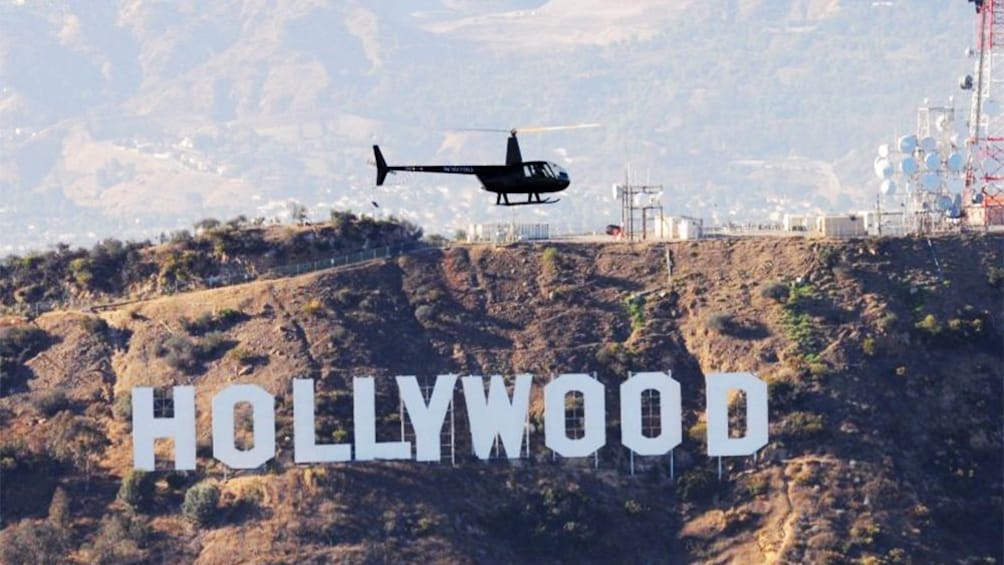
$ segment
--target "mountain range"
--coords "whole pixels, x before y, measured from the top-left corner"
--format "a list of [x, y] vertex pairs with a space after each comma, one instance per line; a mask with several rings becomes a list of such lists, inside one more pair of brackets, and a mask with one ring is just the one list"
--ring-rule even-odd
[[[198, 2], [98, 1], [84, 6], [64, 1], [4, 0], [0, 10], [0, 251], [19, 252], [60, 241], [83, 245], [108, 236], [152, 238], [208, 217], [285, 217], [292, 199], [321, 219], [332, 209], [401, 216], [445, 235], [472, 222], [549, 222], [554, 232], [597, 230], [619, 218], [610, 187], [626, 178], [665, 186], [661, 201], [667, 214], [694, 214], [714, 223], [736, 220], [765, 221], [784, 212], [856, 210], [873, 206], [878, 183], [870, 173], [874, 147], [913, 127], [915, 107], [926, 98], [945, 103], [954, 91], [960, 117], [968, 112], [968, 99], [956, 90], [957, 78], [972, 68], [963, 51], [971, 44], [975, 12], [969, 3], [932, 1], [734, 0], [723, 2], [648, 0], [617, 5], [597, 0], [413, 1], [225, 0], [208, 5]], [[573, 184], [556, 206], [517, 210], [498, 209], [472, 178], [397, 175], [384, 187], [375, 188], [371, 144], [380, 143], [390, 163], [501, 163], [506, 135], [460, 130], [588, 123], [602, 128], [521, 135], [524, 157], [552, 160], [569, 169]]]

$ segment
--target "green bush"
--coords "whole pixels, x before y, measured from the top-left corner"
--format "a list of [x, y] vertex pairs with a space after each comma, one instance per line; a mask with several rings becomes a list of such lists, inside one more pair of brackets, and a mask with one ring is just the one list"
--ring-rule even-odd
[[204, 480], [194, 485], [186, 492], [182, 506], [182, 512], [185, 518], [198, 525], [206, 525], [210, 523], [215, 513], [220, 496], [220, 492], [215, 483]]
[[788, 300], [790, 290], [787, 284], [778, 281], [776, 282], [769, 283], [762, 288], [760, 293], [761, 297], [774, 300], [782, 303]]
[[692, 469], [682, 475], [677, 483], [677, 493], [681, 500], [688, 502], [702, 502], [708, 500], [715, 491], [717, 482], [716, 475], [709, 470], [701, 469]]
[[825, 430], [825, 421], [822, 415], [810, 412], [800, 411], [794, 411], [785, 420], [782, 427], [782, 433], [792, 439], [805, 439], [814, 437], [822, 434]]
[[132, 418], [132, 399], [131, 392], [127, 390], [119, 392], [116, 396], [112, 409], [113, 416], [119, 421], [131, 424]]
[[898, 320], [898, 316], [894, 313], [890, 312], [881, 317], [878, 321], [877, 326], [880, 331], [885, 334], [891, 333], [896, 327]]
[[22, 364], [42, 350], [49, 346], [50, 336], [43, 330], [34, 326], [25, 325], [0, 328], [0, 358], [4, 358], [18, 364]]
[[45, 417], [51, 417], [61, 411], [68, 409], [70, 406], [70, 401], [65, 392], [59, 389], [40, 392], [32, 398], [31, 403], [35, 410], [41, 415]]
[[915, 324], [915, 329], [919, 331], [920, 333], [925, 334], [930, 337], [936, 336], [941, 333], [941, 327], [936, 318], [933, 314], [927, 314], [923, 319]]
[[635, 295], [624, 298], [624, 305], [630, 319], [632, 328], [635, 331], [643, 329], [645, 324], [645, 300], [644, 296], [639, 296]]
[[103, 335], [108, 331], [109, 327], [108, 323], [102, 318], [95, 316], [88, 316], [80, 320], [80, 326], [85, 332], [91, 335]]
[[195, 370], [198, 364], [198, 359], [195, 344], [190, 338], [180, 335], [171, 335], [162, 339], [156, 348], [156, 354], [164, 359], [167, 364], [174, 369], [182, 371], [187, 373]]
[[725, 335], [731, 332], [735, 329], [735, 316], [730, 312], [718, 312], [710, 315], [706, 321], [707, 328], [719, 334]]
[[65, 562], [66, 556], [71, 547], [71, 539], [72, 531], [65, 527], [58, 526], [48, 521], [26, 520], [4, 529], [0, 536], [0, 562], [10, 565], [32, 565], [46, 563], [58, 563]]
[[987, 277], [988, 283], [995, 288], [1004, 288], [1004, 267], [992, 267], [988, 270]]
[[553, 247], [548, 247], [544, 249], [542, 256], [542, 260], [544, 264], [555, 268], [557, 262], [559, 258], [559, 253], [557, 249]]
[[115, 512], [104, 517], [91, 547], [92, 560], [96, 563], [139, 563], [146, 557], [142, 549], [147, 545], [152, 533], [152, 529], [147, 521], [143, 517], [131, 512]]
[[139, 470], [131, 470], [123, 479], [117, 494], [117, 499], [134, 510], [142, 510], [153, 500], [154, 492], [154, 486], [153, 477], [145, 471]]
[[877, 345], [875, 339], [869, 336], [864, 338], [862, 342], [862, 350], [865, 355], [869, 357], [875, 357], [877, 353]]

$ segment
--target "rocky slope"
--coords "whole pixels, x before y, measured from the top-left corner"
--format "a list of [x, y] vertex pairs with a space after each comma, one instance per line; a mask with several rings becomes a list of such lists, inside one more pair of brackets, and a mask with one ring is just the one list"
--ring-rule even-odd
[[[9, 318], [0, 333], [5, 385], [0, 403], [3, 542], [0, 559], [37, 561], [64, 555], [77, 562], [194, 561], [382, 562], [391, 560], [477, 562], [546, 561], [740, 561], [1001, 562], [1002, 442], [1002, 239], [990, 235], [931, 239], [885, 239], [836, 242], [786, 238], [741, 239], [644, 245], [580, 244], [453, 247], [337, 270], [160, 298], [101, 313], [53, 312], [31, 321]], [[399, 425], [392, 376], [446, 374], [534, 373], [538, 383], [559, 372], [594, 372], [607, 386], [608, 442], [594, 461], [552, 460], [539, 429], [531, 436], [531, 458], [518, 464], [472, 461], [464, 413], [457, 411], [457, 464], [375, 463], [305, 466], [292, 463], [291, 378], [307, 375], [318, 380], [318, 432], [330, 442], [351, 428], [351, 377], [377, 376], [380, 437], [395, 437]], [[132, 474], [128, 391], [136, 385], [196, 384], [200, 460], [196, 473]], [[639, 461], [644, 471], [630, 476], [627, 452], [618, 442], [616, 387], [631, 370], [669, 370], [682, 386], [685, 440], [674, 452], [674, 478], [665, 459]], [[758, 458], [726, 458], [720, 483], [716, 461], [703, 454], [704, 373], [750, 370], [769, 383], [771, 440]], [[208, 411], [212, 393], [233, 382], [256, 383], [277, 396], [278, 456], [259, 472], [230, 472], [212, 459]], [[540, 388], [531, 401], [531, 422], [540, 423]], [[213, 484], [220, 497], [191, 508]]]

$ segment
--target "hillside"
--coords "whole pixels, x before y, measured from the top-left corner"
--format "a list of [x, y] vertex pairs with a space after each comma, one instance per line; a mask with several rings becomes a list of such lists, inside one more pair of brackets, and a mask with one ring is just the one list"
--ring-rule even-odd
[[[1001, 562], [1004, 344], [1003, 238], [968, 235], [931, 239], [874, 239], [837, 242], [796, 238], [731, 239], [644, 245], [576, 244], [452, 247], [306, 275], [162, 297], [95, 314], [58, 310], [29, 321], [9, 317], [0, 331], [0, 353], [8, 383], [0, 400], [0, 491], [3, 526], [0, 559], [11, 561], [133, 562], [145, 559], [204, 562], [598, 562], [603, 561], [666, 562]], [[351, 426], [351, 377], [377, 377], [380, 438], [396, 438], [399, 422], [392, 376], [447, 374], [533, 373], [540, 384], [555, 373], [594, 372], [607, 387], [608, 442], [594, 462], [551, 459], [538, 426], [531, 436], [531, 458], [518, 464], [472, 461], [464, 413], [457, 413], [457, 465], [395, 462], [303, 466], [292, 463], [290, 396], [292, 377], [317, 378], [319, 438], [338, 441]], [[132, 386], [197, 385], [199, 469], [193, 473], [133, 474], [128, 393]], [[756, 458], [724, 458], [722, 482], [716, 478], [717, 462], [703, 454], [704, 373], [750, 370], [769, 383], [771, 442]], [[674, 479], [666, 459], [639, 461], [646, 469], [631, 477], [627, 451], [619, 445], [617, 387], [629, 371], [669, 370], [682, 387], [685, 439], [674, 453]], [[256, 383], [277, 397], [278, 457], [259, 472], [229, 472], [210, 457], [209, 401], [215, 391], [233, 382]], [[543, 404], [535, 387], [530, 420], [537, 426]]]

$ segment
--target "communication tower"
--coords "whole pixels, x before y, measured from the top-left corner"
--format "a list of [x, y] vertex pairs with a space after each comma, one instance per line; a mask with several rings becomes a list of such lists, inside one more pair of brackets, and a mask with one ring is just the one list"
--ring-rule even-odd
[[1004, 0], [969, 0], [976, 8], [976, 48], [966, 52], [975, 59], [975, 80], [970, 76], [964, 77], [960, 86], [965, 90], [972, 90], [972, 101], [969, 128], [969, 152], [966, 167], [964, 200], [967, 223], [972, 226], [1004, 225], [1004, 118], [999, 101], [1004, 75], [993, 77], [994, 67], [999, 63], [1004, 64]]
[[658, 235], [657, 230], [663, 229], [664, 222], [663, 209], [661, 202], [663, 191], [662, 185], [631, 185], [630, 180], [630, 174], [626, 172], [624, 184], [614, 184], [613, 189], [613, 196], [620, 201], [621, 215], [621, 233], [623, 238], [633, 242], [637, 238], [643, 240], [647, 239], [650, 235]]
[[960, 224], [963, 211], [963, 193], [965, 185], [966, 162], [962, 146], [966, 135], [957, 130], [959, 124], [955, 120], [954, 100], [950, 98], [948, 105], [932, 105], [925, 99], [924, 104], [918, 109], [916, 133], [901, 136], [894, 143], [880, 145], [874, 161], [874, 170], [881, 182], [877, 204], [886, 210], [899, 208], [898, 212], [877, 214], [876, 223], [878, 230], [885, 233], [927, 233], [953, 230]]

